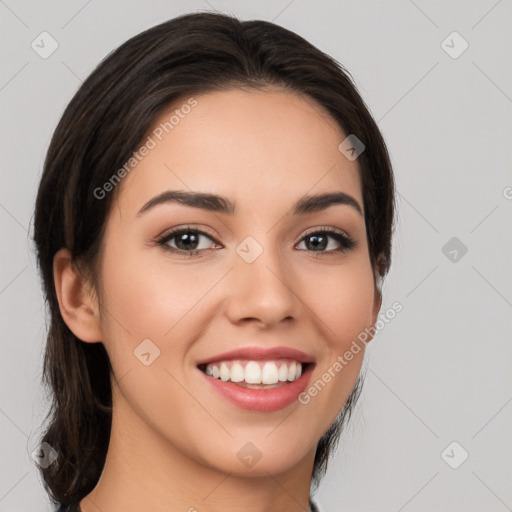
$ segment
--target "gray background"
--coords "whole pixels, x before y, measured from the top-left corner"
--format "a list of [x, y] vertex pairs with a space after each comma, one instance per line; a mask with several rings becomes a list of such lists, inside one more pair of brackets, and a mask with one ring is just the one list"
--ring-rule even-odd
[[[396, 230], [393, 267], [385, 282], [383, 311], [398, 300], [404, 308], [377, 336], [368, 348], [366, 385], [352, 421], [316, 497], [322, 511], [512, 511], [512, 447], [511, 324], [512, 292], [511, 249], [512, 177], [510, 172], [512, 131], [512, 75], [510, 67], [512, 1], [504, 0], [444, 2], [423, 0], [318, 2], [297, 0], [245, 2], [223, 1], [28, 1], [0, 0], [0, 36], [1, 180], [0, 203], [1, 249], [0, 296], [2, 356], [0, 360], [0, 511], [50, 510], [30, 453], [36, 448], [39, 424], [46, 409], [40, 379], [45, 327], [44, 308], [31, 240], [34, 199], [46, 149], [61, 113], [81, 82], [107, 53], [136, 33], [179, 14], [199, 10], [220, 10], [248, 19], [268, 19], [298, 33], [348, 67], [389, 144], [396, 175], [399, 217]], [[45, 60], [30, 47], [42, 31], [48, 31], [60, 47]], [[462, 41], [453, 36], [443, 41], [456, 30], [470, 46], [457, 59], [449, 56], [462, 50]], [[449, 466], [459, 464], [464, 449], [470, 456], [457, 470]], [[461, 446], [444, 452], [453, 440]], [[443, 247], [456, 236], [455, 246]], [[462, 257], [461, 243], [469, 250]]]

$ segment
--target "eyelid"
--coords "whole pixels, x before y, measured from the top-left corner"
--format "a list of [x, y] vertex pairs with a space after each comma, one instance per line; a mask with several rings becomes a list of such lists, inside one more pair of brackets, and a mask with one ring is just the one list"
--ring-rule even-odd
[[195, 225], [189, 224], [180, 225], [165, 230], [160, 234], [156, 236], [154, 240], [161, 240], [171, 235], [176, 236], [182, 232], [192, 231], [207, 236], [213, 240], [217, 244], [222, 245], [218, 240], [216, 234], [213, 234], [212, 230], [204, 226]]
[[301, 237], [297, 243], [301, 243], [310, 236], [318, 233], [322, 233], [335, 240], [341, 246], [337, 249], [326, 251], [301, 251], [315, 257], [332, 256], [345, 253], [358, 247], [358, 241], [355, 239], [344, 230], [333, 226], [317, 226], [309, 229], [301, 235]]
[[308, 228], [304, 233], [302, 233], [301, 237], [298, 241], [300, 242], [303, 238], [311, 234], [319, 232], [325, 231], [329, 233], [337, 233], [343, 235], [348, 239], [352, 239], [352, 237], [345, 231], [339, 228], [338, 228], [331, 226], [326, 225], [324, 226], [317, 226], [312, 228]]

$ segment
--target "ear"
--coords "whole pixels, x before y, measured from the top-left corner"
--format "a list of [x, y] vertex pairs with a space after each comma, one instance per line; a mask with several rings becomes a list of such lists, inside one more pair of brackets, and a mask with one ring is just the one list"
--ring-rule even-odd
[[381, 272], [385, 269], [386, 258], [383, 253], [380, 253], [377, 260], [374, 270], [375, 282], [375, 293], [372, 320], [373, 321], [372, 325], [375, 327], [382, 304], [382, 276]]
[[372, 317], [372, 325], [375, 326], [376, 322], [377, 322], [379, 313], [382, 305], [382, 294], [378, 286], [376, 286], [375, 289], [374, 301]]
[[63, 248], [56, 253], [53, 260], [54, 283], [62, 317], [69, 328], [79, 339], [85, 342], [99, 342], [103, 339], [100, 322], [99, 307], [96, 296], [85, 281], [72, 261], [71, 252], [67, 249]]
[[371, 327], [366, 330], [370, 331], [369, 333], [365, 331], [367, 337], [365, 340], [365, 345], [372, 341], [376, 333], [376, 325], [381, 308], [382, 304], [381, 280], [378, 273], [378, 268], [376, 268], [374, 272], [375, 283], [374, 288], [374, 297], [372, 311], [372, 320]]

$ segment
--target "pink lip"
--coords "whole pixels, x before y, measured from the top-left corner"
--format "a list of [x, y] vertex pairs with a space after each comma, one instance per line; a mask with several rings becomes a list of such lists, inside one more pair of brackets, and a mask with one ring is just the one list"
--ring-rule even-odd
[[[305, 371], [297, 380], [272, 389], [255, 389], [245, 388], [229, 381], [223, 381], [209, 376], [200, 370], [198, 370], [212, 388], [231, 403], [242, 409], [264, 412], [273, 412], [284, 408], [292, 404], [297, 400], [299, 395], [306, 389], [312, 373], [314, 365], [312, 364], [307, 367]], [[223, 353], [223, 358], [227, 355]]]
[[270, 360], [282, 358], [293, 359], [302, 363], [307, 363], [314, 362], [314, 358], [310, 355], [304, 352], [295, 349], [284, 347], [265, 348], [257, 347], [245, 347], [219, 354], [197, 362], [197, 365], [207, 364], [220, 361], [240, 359], [253, 360]]

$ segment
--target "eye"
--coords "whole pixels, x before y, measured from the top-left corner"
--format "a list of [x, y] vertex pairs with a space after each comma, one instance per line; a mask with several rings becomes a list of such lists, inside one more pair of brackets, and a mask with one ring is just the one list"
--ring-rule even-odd
[[332, 228], [327, 227], [323, 228], [316, 228], [316, 231], [311, 231], [303, 237], [299, 245], [303, 244], [307, 250], [312, 252], [334, 254], [347, 251], [355, 247], [356, 243], [355, 241], [343, 232]]
[[157, 244], [166, 250], [168, 250], [174, 253], [189, 256], [196, 255], [201, 251], [211, 248], [216, 248], [211, 246], [216, 244], [212, 237], [200, 230], [188, 227], [176, 229], [168, 233], [156, 240]]
[[[172, 230], [156, 240], [156, 243], [164, 249], [175, 254], [189, 257], [198, 255], [203, 251], [222, 247], [209, 235], [203, 231], [189, 227], [184, 227]], [[329, 227], [317, 228], [313, 231], [311, 231], [303, 237], [298, 247], [302, 244], [306, 251], [320, 254], [338, 254], [349, 250], [356, 246], [356, 242], [343, 232]]]

